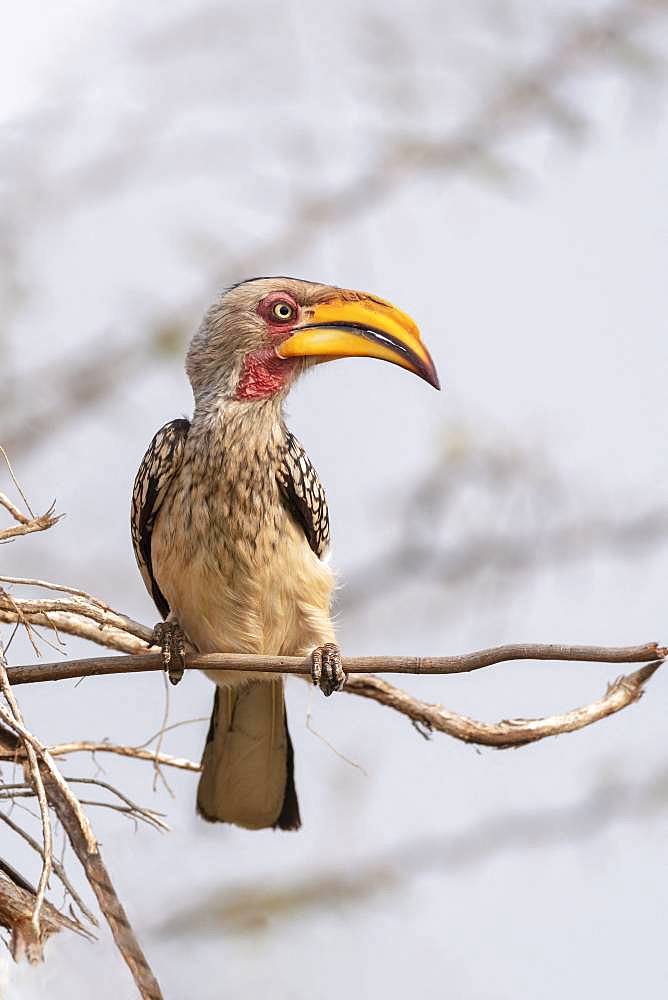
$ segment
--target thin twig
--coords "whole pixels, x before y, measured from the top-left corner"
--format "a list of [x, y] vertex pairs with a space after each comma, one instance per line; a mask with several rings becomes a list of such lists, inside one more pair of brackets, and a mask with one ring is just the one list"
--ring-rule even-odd
[[[152, 629], [145, 628], [147, 638], [140, 638], [133, 634], [123, 626], [102, 628], [87, 618], [58, 611], [49, 613], [25, 613], [21, 607], [21, 624], [51, 628], [53, 631], [73, 635], [87, 639], [101, 646], [128, 653], [141, 653], [147, 651], [151, 646]], [[19, 619], [16, 613], [6, 606], [5, 598], [0, 591], [0, 624], [15, 624]]]
[[[164, 820], [164, 815], [155, 811], [138, 805], [116, 787], [109, 783], [96, 778], [78, 777], [66, 777], [65, 780], [71, 783], [91, 784], [104, 789], [119, 798], [131, 812], [162, 831], [169, 832], [169, 827]], [[97, 803], [102, 805], [107, 803]]]
[[135, 749], [142, 749], [146, 748], [155, 740], [167, 733], [181, 727], [198, 723], [210, 722], [210, 716], [200, 716], [184, 720], [179, 721], [163, 727], [153, 734], [142, 743], [136, 746]]
[[[66, 777], [65, 780], [71, 783], [91, 784], [110, 792], [119, 798], [124, 805], [120, 807], [115, 804], [102, 801], [90, 801], [79, 798], [79, 803], [111, 808], [131, 815], [164, 832], [169, 832], [169, 827], [164, 820], [164, 814], [139, 806], [113, 785], [95, 778], [81, 777]], [[24, 797], [35, 797], [35, 792], [31, 785], [23, 783], [0, 784], [0, 800], [11, 800]]]
[[79, 597], [84, 599], [106, 611], [111, 611], [110, 607], [102, 601], [85, 591], [80, 589], [39, 579], [35, 579], [0, 575], [0, 582], [18, 585], [28, 586], [60, 592]]
[[[198, 773], [201, 769], [200, 763], [184, 758], [162, 753], [157, 754], [152, 751], [139, 747], [92, 741], [81, 741], [48, 747], [49, 751], [53, 756], [63, 756], [71, 753], [88, 752], [95, 754], [104, 752], [153, 763], [156, 759], [161, 766], [166, 766]], [[12, 759], [6, 751], [0, 750], [0, 759]]]
[[81, 598], [66, 599], [62, 598], [42, 599], [20, 598], [10, 595], [0, 588], [0, 609], [12, 608], [19, 609], [26, 619], [41, 624], [53, 625], [48, 614], [54, 612], [62, 615], [77, 616], [96, 622], [101, 629], [112, 628], [121, 628], [131, 634], [143, 639], [148, 631], [144, 626], [139, 626], [126, 616], [119, 615], [101, 602], [92, 603]]
[[170, 684], [166, 675], [163, 673], [164, 708], [161, 726], [157, 735], [157, 744], [155, 750], [156, 755], [153, 762], [153, 792], [157, 792], [157, 784], [159, 777], [163, 782], [165, 787], [169, 794], [174, 798], [174, 794], [162, 772], [158, 760], [158, 756], [161, 751], [165, 732], [168, 727], [168, 723], [170, 707]]
[[[13, 483], [16, 489], [20, 495], [31, 518], [35, 518], [34, 513], [24, 492], [16, 476], [7, 453], [2, 445], [0, 445], [0, 453], [6, 465]], [[13, 516], [18, 520], [27, 523], [28, 519], [23, 516], [19, 511], [14, 508]]]

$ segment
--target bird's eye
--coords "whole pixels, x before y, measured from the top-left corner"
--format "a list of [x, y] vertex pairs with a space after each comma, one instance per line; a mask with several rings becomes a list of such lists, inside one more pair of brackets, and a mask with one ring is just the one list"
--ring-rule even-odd
[[295, 307], [290, 303], [286, 301], [277, 301], [272, 308], [272, 316], [279, 322], [286, 322], [294, 318], [295, 314]]

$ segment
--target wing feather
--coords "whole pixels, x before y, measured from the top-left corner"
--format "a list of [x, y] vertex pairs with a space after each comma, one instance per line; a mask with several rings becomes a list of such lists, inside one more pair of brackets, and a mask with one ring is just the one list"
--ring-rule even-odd
[[290, 432], [286, 430], [286, 445], [282, 461], [277, 471], [277, 478], [284, 504], [295, 520], [303, 529], [311, 548], [319, 558], [323, 557], [330, 545], [330, 531], [328, 510], [325, 492], [317, 473], [300, 443]]
[[190, 424], [187, 419], [176, 419], [163, 426], [155, 435], [141, 463], [135, 479], [132, 497], [131, 518], [131, 533], [136, 560], [145, 584], [163, 618], [169, 615], [169, 606], [156, 581], [153, 573], [151, 553], [152, 530], [161, 505], [172, 481], [181, 465]]

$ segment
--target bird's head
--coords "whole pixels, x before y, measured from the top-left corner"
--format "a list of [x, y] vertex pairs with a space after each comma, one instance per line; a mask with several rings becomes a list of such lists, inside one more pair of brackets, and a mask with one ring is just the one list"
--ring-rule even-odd
[[412, 319], [386, 301], [368, 294], [291, 278], [273, 277], [253, 279], [234, 286], [223, 294], [207, 313], [189, 348], [186, 367], [197, 401], [213, 396], [249, 402], [284, 396], [294, 380], [306, 367], [326, 361], [348, 357], [369, 357], [392, 362], [418, 375], [436, 388], [440, 388], [435, 366]]

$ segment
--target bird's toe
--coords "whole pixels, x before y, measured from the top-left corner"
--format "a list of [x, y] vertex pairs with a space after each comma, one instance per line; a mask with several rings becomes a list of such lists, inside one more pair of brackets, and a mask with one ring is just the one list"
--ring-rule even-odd
[[160, 646], [162, 652], [163, 666], [168, 675], [170, 682], [175, 685], [182, 679], [185, 667], [186, 645], [186, 635], [176, 621], [163, 621], [156, 624], [153, 631], [152, 641], [154, 645]]
[[333, 692], [342, 689], [346, 681], [346, 675], [343, 669], [340, 649], [333, 643], [328, 643], [313, 650], [311, 674], [314, 685], [319, 686], [325, 696], [329, 697]]

